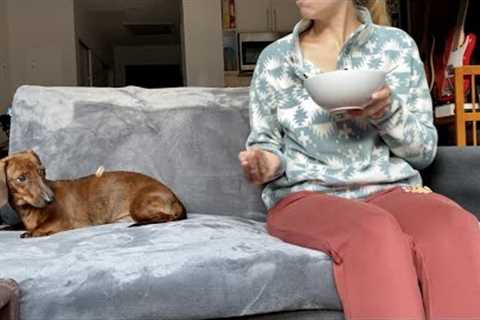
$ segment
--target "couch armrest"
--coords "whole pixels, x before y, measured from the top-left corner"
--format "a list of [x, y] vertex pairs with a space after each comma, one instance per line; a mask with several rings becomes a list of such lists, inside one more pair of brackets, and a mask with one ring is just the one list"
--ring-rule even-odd
[[0, 319], [11, 320], [18, 320], [18, 312], [19, 306], [18, 302], [19, 298], [19, 289], [15, 281], [8, 279], [10, 280], [0, 280]]
[[438, 148], [438, 152], [434, 162], [429, 167], [422, 171], [422, 176], [424, 181], [424, 185], [428, 186], [434, 191], [450, 198], [475, 215], [480, 218], [480, 147], [467, 147], [443, 146]]

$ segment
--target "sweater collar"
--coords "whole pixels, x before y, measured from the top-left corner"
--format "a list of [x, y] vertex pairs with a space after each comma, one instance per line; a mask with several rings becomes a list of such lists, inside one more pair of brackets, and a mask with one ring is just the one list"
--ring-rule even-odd
[[[357, 6], [357, 13], [362, 24], [348, 36], [340, 51], [339, 56], [340, 57], [350, 52], [353, 46], [361, 46], [368, 41], [373, 30], [373, 24], [371, 15], [368, 9], [362, 6]], [[302, 51], [300, 45], [300, 34], [309, 28], [313, 22], [313, 20], [304, 18], [296, 24], [292, 32], [293, 50], [289, 58], [288, 56], [289, 61], [295, 68], [296, 73], [303, 78], [305, 77], [303, 70], [304, 64]]]

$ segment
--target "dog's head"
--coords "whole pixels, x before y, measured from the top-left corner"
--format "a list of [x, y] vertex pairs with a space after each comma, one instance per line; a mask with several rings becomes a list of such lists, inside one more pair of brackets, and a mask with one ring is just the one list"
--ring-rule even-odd
[[10, 193], [15, 205], [19, 206], [30, 205], [37, 208], [42, 208], [54, 201], [54, 193], [48, 186], [45, 179], [45, 171], [39, 158], [32, 150], [16, 153], [0, 160], [0, 206], [6, 205]]

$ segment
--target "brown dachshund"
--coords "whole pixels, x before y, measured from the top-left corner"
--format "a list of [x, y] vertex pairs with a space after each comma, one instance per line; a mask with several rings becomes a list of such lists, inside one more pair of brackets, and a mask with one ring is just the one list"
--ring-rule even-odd
[[167, 222], [186, 218], [185, 208], [171, 190], [157, 180], [138, 173], [117, 171], [113, 172], [106, 172], [101, 175], [92, 175], [73, 180], [51, 181], [46, 179], [44, 169], [39, 158], [32, 150], [16, 153], [0, 160], [0, 207], [8, 202], [20, 217], [27, 231], [21, 237], [34, 237], [50, 235], [61, 231], [88, 226], [112, 223], [131, 218], [138, 225], [143, 224]]

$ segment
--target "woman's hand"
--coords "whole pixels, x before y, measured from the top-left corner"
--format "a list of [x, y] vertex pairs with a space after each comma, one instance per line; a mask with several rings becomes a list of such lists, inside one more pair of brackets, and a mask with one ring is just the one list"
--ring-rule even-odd
[[239, 152], [239, 157], [240, 163], [244, 171], [246, 177], [249, 182], [257, 185], [261, 185], [273, 179], [277, 173], [280, 168], [281, 163], [281, 159], [276, 155], [270, 152], [256, 148], [252, 148], [245, 151]]
[[388, 109], [391, 103], [391, 99], [390, 98], [391, 94], [391, 90], [388, 86], [384, 86], [383, 88], [377, 91], [372, 94], [371, 100], [367, 106], [362, 110], [354, 110], [348, 111], [348, 115], [349, 114], [354, 117], [358, 117], [369, 118], [374, 120], [382, 117]]

